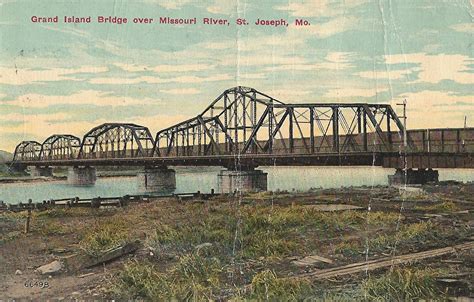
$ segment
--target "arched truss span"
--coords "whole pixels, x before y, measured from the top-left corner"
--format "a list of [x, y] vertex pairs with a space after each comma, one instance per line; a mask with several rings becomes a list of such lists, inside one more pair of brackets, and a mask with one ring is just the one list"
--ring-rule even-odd
[[148, 128], [139, 125], [128, 123], [105, 123], [90, 130], [83, 138], [79, 153], [79, 158], [130, 158], [151, 156], [154, 143], [153, 138]]
[[13, 161], [35, 161], [39, 160], [39, 158], [41, 150], [41, 145], [39, 142], [35, 141], [24, 141], [22, 142], [16, 146], [14, 154]]
[[79, 138], [72, 135], [65, 134], [61, 135], [53, 135], [49, 137], [43, 142], [40, 157], [41, 160], [65, 160], [76, 159], [80, 148], [81, 142]]

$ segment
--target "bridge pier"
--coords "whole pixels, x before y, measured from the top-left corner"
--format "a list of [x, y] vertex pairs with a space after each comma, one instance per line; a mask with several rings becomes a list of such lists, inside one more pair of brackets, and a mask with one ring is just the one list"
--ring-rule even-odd
[[68, 169], [68, 173], [67, 178], [68, 184], [76, 186], [91, 186], [95, 184], [96, 180], [96, 168], [94, 167], [87, 166], [83, 167], [71, 167]]
[[418, 170], [408, 169], [406, 172], [402, 169], [397, 169], [394, 175], [389, 175], [388, 177], [389, 185], [393, 185], [414, 184], [425, 184], [429, 182], [438, 182], [439, 174], [437, 170], [427, 169], [416, 169]]
[[30, 176], [35, 177], [51, 177], [53, 176], [52, 167], [47, 166], [43, 167], [39, 166], [30, 166], [29, 168], [29, 172]]
[[233, 169], [221, 170], [218, 175], [218, 187], [220, 193], [231, 193], [236, 191], [241, 192], [246, 192], [267, 191], [267, 173], [265, 173], [261, 170], [256, 170], [252, 168], [245, 168], [247, 169], [237, 170]]
[[145, 192], [162, 192], [173, 191], [176, 187], [176, 183], [175, 170], [170, 169], [166, 167], [145, 167], [144, 171], [140, 171], [137, 175], [138, 187], [140, 191]]
[[7, 165], [7, 168], [9, 173], [20, 174], [26, 174], [27, 172], [27, 166], [23, 165], [11, 164], [13, 165]]

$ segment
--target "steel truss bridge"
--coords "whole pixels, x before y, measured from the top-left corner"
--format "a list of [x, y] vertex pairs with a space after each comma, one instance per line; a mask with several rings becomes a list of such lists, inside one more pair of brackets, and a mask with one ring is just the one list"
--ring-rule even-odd
[[230, 168], [278, 165], [375, 165], [393, 168], [402, 168], [407, 164], [408, 168], [474, 168], [474, 128], [406, 130], [407, 146], [404, 145], [404, 129], [403, 124], [391, 106], [384, 104], [350, 103], [346, 104], [312, 103], [286, 104], [254, 89], [240, 86], [223, 91], [200, 115], [159, 131], [153, 136], [147, 127], [129, 123], [108, 123], [97, 126], [85, 134], [82, 139], [68, 134], [53, 134], [42, 143], [35, 141], [22, 141], [15, 149], [12, 165], [21, 166], [93, 166], [118, 165], [141, 166], [175, 166], [179, 165], [222, 166]]

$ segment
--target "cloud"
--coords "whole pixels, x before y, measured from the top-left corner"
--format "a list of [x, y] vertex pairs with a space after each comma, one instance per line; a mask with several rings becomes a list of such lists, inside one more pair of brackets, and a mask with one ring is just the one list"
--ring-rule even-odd
[[429, 55], [422, 53], [414, 53], [410, 54], [405, 54], [389, 55], [384, 57], [387, 64], [391, 65], [396, 64], [406, 64], [411, 63], [418, 64], [418, 66], [413, 68], [407, 68], [410, 70], [419, 72], [418, 77], [419, 78], [412, 83], [438, 83], [443, 80], [451, 80], [463, 84], [474, 84], [473, 69], [468, 66], [474, 63], [473, 59], [467, 56], [458, 54], [449, 54]]
[[162, 7], [169, 10], [176, 10], [181, 8], [191, 2], [191, 0], [182, 0], [166, 1], [146, 0], [141, 0], [146, 3], [157, 4]]
[[456, 24], [449, 27], [451, 28], [458, 32], [463, 32], [473, 34], [474, 32], [474, 23], [463, 23], [459, 24]]
[[234, 79], [227, 74], [219, 74], [217, 75], [204, 77], [190, 76], [181, 76], [169, 78], [162, 78], [154, 76], [143, 76], [135, 78], [92, 78], [89, 82], [93, 84], [106, 84], [127, 85], [143, 83], [153, 84], [174, 83], [198, 83], [220, 81]]
[[243, 73], [239, 72], [237, 78], [240, 79], [265, 79], [267, 76], [267, 74], [263, 73]]
[[247, 5], [244, 1], [226, 0], [215, 0], [212, 4], [207, 7], [207, 11], [214, 14], [235, 15], [235, 14], [239, 16], [245, 13], [246, 9], [247, 9]]
[[361, 77], [361, 78], [374, 79], [391, 79], [389, 80], [407, 79], [412, 73], [412, 71], [410, 70], [405, 69], [401, 70], [393, 70], [389, 69], [391, 70], [380, 70], [366, 71], [357, 73], [357, 75]]
[[385, 89], [381, 90], [382, 89], [370, 88], [355, 88], [345, 87], [343, 88], [331, 89], [327, 91], [324, 95], [324, 97], [338, 99], [345, 98], [362, 97], [366, 98], [376, 96], [376, 95], [386, 91]]
[[36, 70], [32, 69], [16, 68], [0, 67], [0, 84], [18, 85], [22, 85], [40, 82], [50, 82], [67, 80], [72, 81], [82, 81], [82, 79], [74, 78], [74, 75], [85, 73], [94, 73], [92, 74], [107, 72], [109, 68], [105, 67], [87, 66], [83, 66], [78, 68], [55, 68]]
[[219, 42], [213, 42], [203, 43], [203, 48], [215, 50], [220, 50], [232, 48], [236, 47], [237, 43], [236, 39], [229, 39], [231, 40], [226, 40]]
[[323, 70], [339, 70], [348, 69], [354, 67], [351, 57], [354, 56], [354, 53], [346, 52], [329, 52], [325, 58], [322, 62], [312, 63], [305, 60], [294, 60], [298, 62], [291, 64], [284, 64], [284, 62], [279, 62], [283, 64], [268, 67], [265, 70], [272, 71], [300, 71]]
[[[407, 105], [408, 127], [412, 129], [414, 128], [455, 127], [463, 127], [464, 116], [474, 116], [474, 95], [458, 95], [454, 92], [450, 91], [442, 91], [424, 90], [415, 92], [401, 94], [398, 98], [392, 101], [392, 107], [402, 99], [407, 98]], [[446, 121], [449, 121], [448, 125]]]
[[149, 71], [153, 71], [158, 73], [161, 72], [178, 72], [199, 71], [208, 70], [213, 68], [213, 66], [208, 64], [193, 64], [161, 65], [153, 66], [139, 65], [131, 64], [115, 63], [114, 65], [126, 71], [132, 72]]
[[269, 89], [267, 93], [271, 96], [285, 103], [294, 103], [298, 99], [305, 98], [313, 94], [314, 93], [310, 90], [296, 89]]
[[367, 0], [349, 0], [341, 1], [337, 2], [328, 0], [320, 0], [307, 3], [301, 3], [294, 1], [289, 1], [288, 4], [275, 6], [274, 9], [286, 12], [286, 11], [290, 12], [290, 16], [301, 17], [324, 17], [338, 15], [342, 13], [344, 9], [348, 9], [356, 7], [367, 2]]
[[181, 95], [192, 95], [199, 94], [201, 91], [199, 89], [193, 88], [183, 88], [179, 89], [164, 89], [159, 91], [166, 94]]
[[44, 108], [53, 105], [58, 105], [62, 104], [69, 105], [81, 105], [110, 106], [124, 106], [131, 105], [148, 104], [155, 101], [151, 99], [136, 99], [129, 97], [124, 97], [110, 96], [110, 92], [101, 92], [93, 90], [83, 90], [71, 95], [57, 96], [37, 94], [27, 94], [20, 96], [14, 100], [4, 102], [5, 104], [23, 107]]
[[59, 32], [67, 34], [76, 36], [77, 37], [86, 38], [90, 38], [91, 36], [90, 32], [84, 31], [85, 30], [80, 30], [76, 28], [60, 28], [52, 26], [42, 25], [39, 26], [46, 29]]
[[2, 127], [9, 128], [9, 122], [26, 122], [31, 120], [36, 121], [47, 122], [54, 121], [67, 120], [71, 118], [71, 115], [61, 112], [55, 113], [39, 114], [27, 115], [18, 113], [14, 113], [4, 114], [0, 116], [0, 122], [6, 122]]
[[441, 110], [452, 109], [456, 105], [464, 104], [462, 108], [467, 109], [474, 110], [474, 95], [459, 95], [452, 91], [423, 90], [423, 91], [412, 92], [401, 94], [398, 99], [406, 98], [409, 104], [408, 109], [415, 111], [425, 111], [428, 106], [432, 109], [438, 108]]

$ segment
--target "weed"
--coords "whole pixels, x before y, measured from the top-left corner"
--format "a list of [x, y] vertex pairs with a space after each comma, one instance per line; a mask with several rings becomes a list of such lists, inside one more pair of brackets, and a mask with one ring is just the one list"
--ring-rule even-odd
[[37, 229], [38, 233], [39, 233], [44, 236], [53, 235], [62, 235], [66, 234], [70, 231], [69, 230], [66, 226], [54, 221], [43, 221]]
[[69, 217], [97, 217], [113, 215], [116, 211], [116, 209], [96, 209], [79, 207], [77, 208], [56, 208], [58, 207], [36, 213], [38, 217], [52, 218]]
[[350, 241], [344, 241], [335, 245], [334, 248], [335, 253], [339, 253], [347, 257], [350, 257], [359, 254], [360, 249], [361, 251], [361, 247], [358, 242]]
[[98, 223], [85, 233], [82, 239], [79, 244], [80, 248], [90, 255], [95, 256], [99, 255], [105, 251], [109, 249], [126, 243], [129, 239], [129, 235], [127, 232], [127, 228], [124, 222], [120, 220], [109, 220], [105, 222]]
[[435, 205], [423, 206], [418, 206], [414, 208], [418, 210], [430, 212], [452, 212], [460, 210], [459, 206], [455, 203], [451, 201], [443, 201], [445, 202], [434, 204]]
[[248, 297], [252, 300], [261, 301], [300, 301], [307, 297], [311, 294], [311, 286], [309, 282], [305, 280], [289, 279], [279, 279], [274, 272], [270, 270], [265, 270], [258, 273], [253, 277], [251, 285], [251, 291]]
[[166, 272], [160, 272], [158, 268], [153, 264], [149, 262], [140, 263], [135, 261], [128, 263], [117, 277], [112, 288], [112, 292], [126, 298], [132, 299], [139, 298], [143, 298], [154, 301], [164, 300], [209, 301], [219, 294], [221, 286], [220, 276], [222, 269], [219, 259], [203, 257], [195, 253], [192, 253], [182, 256], [178, 262]]
[[398, 268], [376, 278], [371, 277], [362, 283], [362, 290], [365, 298], [371, 301], [400, 301], [429, 300], [443, 297], [444, 293], [437, 287], [435, 278], [439, 272], [429, 269]]
[[381, 251], [388, 248], [392, 248], [396, 243], [406, 245], [411, 243], [415, 243], [419, 244], [427, 241], [430, 239], [435, 239], [441, 237], [442, 231], [439, 227], [430, 221], [415, 223], [402, 226], [397, 233], [393, 234], [381, 234], [374, 238], [369, 241], [369, 249], [377, 251]]

